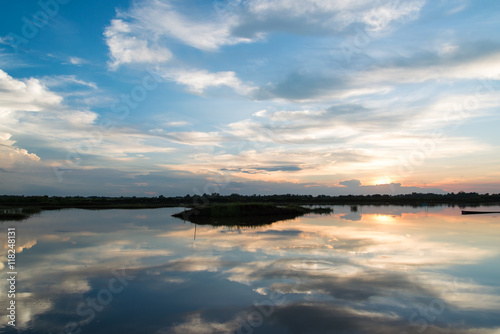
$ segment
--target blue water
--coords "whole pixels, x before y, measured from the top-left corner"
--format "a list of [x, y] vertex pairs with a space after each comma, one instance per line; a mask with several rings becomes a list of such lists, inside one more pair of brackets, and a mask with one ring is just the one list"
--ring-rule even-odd
[[480, 333], [491, 334], [500, 333], [500, 215], [461, 216], [459, 207], [416, 208], [391, 206], [359, 206], [357, 213], [351, 211], [349, 206], [335, 206], [333, 215], [310, 215], [261, 227], [240, 229], [224, 227], [197, 226], [170, 216], [183, 208], [90, 211], [75, 209], [43, 212], [23, 222], [3, 222], [0, 227], [0, 241], [7, 246], [7, 227], [16, 227], [16, 327], [8, 326], [7, 309], [9, 304], [6, 261], [7, 247], [3, 246], [0, 291], [0, 332], [37, 333], [335, 333]]

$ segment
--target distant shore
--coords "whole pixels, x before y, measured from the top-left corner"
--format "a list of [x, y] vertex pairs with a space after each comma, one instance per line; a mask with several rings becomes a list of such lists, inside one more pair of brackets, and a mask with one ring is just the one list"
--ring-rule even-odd
[[46, 210], [68, 208], [98, 209], [111, 208], [121, 208], [125, 209], [171, 207], [191, 207], [212, 204], [245, 203], [256, 203], [312, 205], [412, 205], [420, 206], [425, 205], [440, 205], [445, 204], [470, 206], [481, 205], [500, 205], [500, 194], [484, 194], [459, 192], [459, 193], [438, 194], [428, 193], [417, 193], [402, 195], [342, 195], [338, 196], [322, 195], [296, 195], [292, 194], [272, 195], [242, 195], [236, 194], [226, 195], [214, 194], [192, 195], [169, 197], [162, 196], [154, 197], [137, 197], [71, 196], [64, 197], [56, 196], [20, 196], [0, 195], [0, 208], [11, 207], [38, 207]]
[[70, 196], [66, 197], [52, 196], [16, 196], [4, 195], [0, 196], [0, 220], [22, 220], [42, 210], [56, 210], [70, 208], [97, 210], [106, 209], [139, 209], [173, 207], [200, 208], [210, 205], [217, 204], [246, 203], [261, 203], [281, 205], [390, 205], [411, 206], [415, 207], [445, 205], [464, 207], [471, 207], [483, 205], [500, 205], [500, 194], [484, 194], [459, 192], [446, 194], [418, 193], [403, 195], [346, 195], [338, 196], [320, 195], [316, 196], [287, 194], [281, 195], [243, 195], [233, 194], [229, 195], [209, 194], [191, 196], [191, 195], [171, 197], [160, 196], [156, 197], [132, 197]]

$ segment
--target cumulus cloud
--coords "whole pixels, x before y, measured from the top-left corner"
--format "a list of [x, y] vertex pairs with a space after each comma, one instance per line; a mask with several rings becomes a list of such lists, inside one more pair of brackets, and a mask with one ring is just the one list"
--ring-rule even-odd
[[204, 69], [194, 69], [189, 65], [183, 64], [181, 59], [177, 59], [175, 66], [167, 64], [175, 58], [173, 48], [179, 43], [207, 52], [219, 51], [222, 47], [243, 43], [250, 43], [262, 40], [267, 36], [275, 32], [286, 32], [294, 34], [309, 34], [314, 35], [337, 34], [354, 24], [363, 24], [367, 30], [380, 31], [389, 29], [394, 23], [415, 20], [426, 1], [422, 0], [402, 1], [391, 0], [375, 1], [354, 1], [347, 3], [336, 0], [323, 1], [309, 0], [304, 2], [256, 0], [244, 2], [231, 1], [225, 4], [217, 3], [210, 14], [202, 17], [194, 11], [183, 11], [182, 5], [167, 1], [149, 0], [131, 6], [128, 10], [119, 12], [106, 29], [104, 36], [110, 51], [110, 68], [115, 71], [119, 66], [127, 64], [163, 64], [166, 70], [165, 78], [186, 86], [193, 94], [203, 94], [207, 88], [225, 86], [234, 89], [238, 94], [261, 100], [279, 98], [295, 100], [309, 99], [321, 96], [327, 98], [386, 93], [391, 90], [391, 86], [352, 87], [338, 76], [324, 75], [309, 75], [293, 72], [281, 82], [273, 83], [259, 89], [253, 85], [245, 83], [238, 78], [238, 74], [231, 70], [226, 71], [210, 72]]
[[150, 0], [134, 5], [126, 11], [121, 11], [105, 30], [104, 36], [111, 55], [110, 68], [115, 69], [124, 64], [143, 63], [164, 63], [172, 58], [171, 46], [176, 42], [205, 51], [215, 51], [224, 46], [260, 41], [268, 34], [278, 31], [301, 34], [307, 33], [317, 35], [328, 33], [336, 33], [355, 23], [365, 24], [369, 29], [378, 31], [386, 29], [395, 22], [404, 22], [415, 19], [425, 2], [424, 0], [415, 0], [403, 2], [394, 0], [374, 1], [355, 1], [347, 3], [336, 0], [325, 1], [309, 0], [304, 2], [256, 0], [244, 2], [231, 1], [225, 4], [216, 3], [211, 14], [202, 17], [192, 11], [188, 14], [182, 12], [182, 6], [168, 1]]
[[189, 91], [195, 94], [203, 94], [207, 88], [225, 86], [233, 89], [238, 93], [242, 95], [249, 95], [255, 88], [247, 85], [237, 78], [236, 73], [232, 71], [225, 71], [212, 73], [205, 70], [183, 69], [184, 70], [173, 69], [170, 69], [163, 71], [162, 76], [166, 79], [173, 80], [178, 84], [187, 86]]
[[152, 0], [143, 3], [139, 6], [133, 6], [129, 11], [119, 13], [118, 18], [114, 19], [106, 29], [104, 35], [111, 54], [110, 68], [115, 69], [123, 64], [142, 63], [164, 63], [171, 59], [173, 55], [168, 46], [168, 40], [175, 40], [196, 48], [207, 51], [213, 51], [224, 45], [228, 45], [251, 41], [249, 39], [231, 36], [230, 28], [234, 23], [235, 19], [225, 20], [219, 22], [196, 18], [190, 18], [181, 14], [167, 1]]
[[40, 161], [40, 157], [33, 153], [30, 153], [25, 149], [20, 148], [15, 145], [15, 141], [11, 140], [10, 141], [11, 135], [10, 133], [4, 133], [0, 132], [0, 165], [4, 171], [14, 169], [12, 168], [23, 166], [30, 165], [36, 162]]
[[[0, 168], [11, 170], [17, 166], [27, 168], [37, 163], [45, 166], [54, 165], [75, 168], [99, 165], [106, 161], [111, 164], [124, 165], [118, 159], [140, 160], [143, 158], [131, 156], [132, 154], [165, 153], [173, 151], [170, 140], [128, 128], [104, 128], [98, 122], [99, 117], [97, 113], [87, 110], [74, 109], [65, 104], [62, 96], [54, 92], [49, 88], [70, 84], [81, 85], [95, 89], [93, 83], [88, 83], [72, 76], [17, 79], [0, 70], [0, 157]], [[46, 158], [41, 154], [29, 152], [34, 149], [46, 153], [51, 153]], [[93, 157], [82, 164], [83, 157], [88, 155]], [[22, 147], [18, 142], [29, 143], [29, 147]], [[67, 161], [69, 154], [73, 157], [72, 161]]]
[[42, 110], [45, 108], [57, 108], [62, 101], [62, 97], [46, 89], [40, 81], [34, 78], [23, 80], [14, 79], [1, 69], [0, 72], [0, 104], [3, 114], [13, 110], [21, 110], [37, 112]]
[[169, 2], [165, 1], [154, 0], [148, 2], [144, 5], [132, 8], [128, 13], [123, 15], [133, 18], [142, 25], [149, 31], [160, 36], [173, 38], [185, 44], [202, 50], [211, 51], [215, 50], [225, 45], [230, 45], [240, 43], [250, 42], [251, 39], [233, 36], [231, 33], [231, 29], [238, 21], [237, 17], [231, 17], [227, 16], [223, 19], [215, 20], [209, 17], [189, 17], [183, 14]]

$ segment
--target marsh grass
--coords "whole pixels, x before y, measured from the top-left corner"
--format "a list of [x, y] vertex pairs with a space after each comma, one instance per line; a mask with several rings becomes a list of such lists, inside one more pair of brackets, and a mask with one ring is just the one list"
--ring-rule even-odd
[[0, 208], [0, 221], [19, 221], [24, 220], [35, 214], [41, 213], [41, 209], [36, 207], [28, 207], [26, 208]]

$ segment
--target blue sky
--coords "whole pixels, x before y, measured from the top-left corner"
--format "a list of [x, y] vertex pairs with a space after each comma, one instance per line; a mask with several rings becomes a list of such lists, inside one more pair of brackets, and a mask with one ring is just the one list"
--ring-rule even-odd
[[261, 193], [348, 194], [467, 191], [499, 192], [500, 36], [500, 4], [496, 1], [393, 1], [246, 0], [228, 1], [93, 1], [43, 0], [3, 4], [0, 25], [0, 193], [15, 194], [146, 196], [204, 193]]

